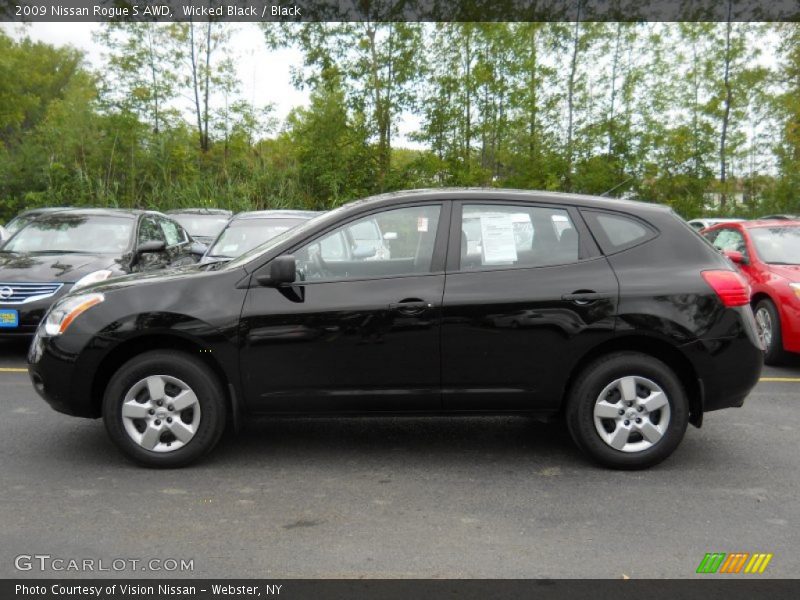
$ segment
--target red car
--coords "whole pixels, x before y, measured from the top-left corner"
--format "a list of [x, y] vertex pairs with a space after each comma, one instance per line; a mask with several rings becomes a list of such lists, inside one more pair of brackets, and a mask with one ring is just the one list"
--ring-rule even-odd
[[765, 348], [765, 363], [777, 364], [786, 358], [787, 353], [800, 353], [800, 220], [759, 220], [716, 225], [700, 232], [704, 237], [736, 264], [739, 270], [747, 279], [751, 287], [751, 303], [755, 313], [756, 320]]

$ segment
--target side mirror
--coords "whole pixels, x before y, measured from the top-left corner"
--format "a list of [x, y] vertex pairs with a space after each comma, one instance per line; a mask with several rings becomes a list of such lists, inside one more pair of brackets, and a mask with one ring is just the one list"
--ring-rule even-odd
[[207, 245], [197, 241], [193, 241], [189, 249], [191, 254], [200, 257], [204, 255], [208, 249]]
[[723, 255], [736, 264], [749, 264], [749, 260], [741, 252], [733, 250], [724, 250]]
[[142, 255], [140, 254], [150, 253], [161, 252], [166, 249], [166, 243], [163, 241], [151, 240], [138, 245], [136, 250], [136, 254]]
[[383, 234], [383, 239], [386, 241], [393, 241], [398, 239], [398, 235], [397, 232], [387, 232]]
[[296, 279], [296, 261], [294, 256], [290, 255], [283, 255], [277, 257], [271, 261], [269, 268], [269, 275], [260, 275], [256, 277], [259, 284], [265, 287], [277, 287], [283, 285], [294, 283]]

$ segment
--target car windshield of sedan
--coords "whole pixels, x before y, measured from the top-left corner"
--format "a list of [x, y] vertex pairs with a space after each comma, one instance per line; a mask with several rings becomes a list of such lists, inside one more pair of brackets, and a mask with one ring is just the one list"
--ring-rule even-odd
[[800, 226], [796, 227], [765, 227], [751, 228], [749, 232], [759, 256], [763, 262], [770, 264], [784, 264], [793, 265], [800, 264]]
[[227, 216], [214, 214], [205, 215], [201, 214], [171, 214], [170, 216], [187, 230], [192, 237], [199, 237], [216, 238], [226, 225], [229, 219]]
[[27, 253], [77, 253], [102, 254], [123, 254], [129, 249], [135, 219], [109, 216], [69, 215], [64, 214], [35, 220], [23, 228], [3, 246], [2, 252]]
[[237, 257], [253, 249], [304, 222], [307, 219], [295, 218], [282, 218], [278, 219], [260, 218], [244, 219], [232, 221], [219, 237], [208, 251], [208, 256], [214, 258], [232, 258]]

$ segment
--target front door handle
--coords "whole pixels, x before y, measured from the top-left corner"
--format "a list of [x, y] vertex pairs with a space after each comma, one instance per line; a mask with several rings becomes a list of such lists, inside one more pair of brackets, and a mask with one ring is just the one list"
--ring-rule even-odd
[[597, 292], [593, 290], [579, 290], [569, 294], [562, 295], [561, 299], [565, 301], [570, 301], [578, 305], [587, 305], [597, 301], [598, 300], [612, 298], [614, 294], [607, 292]]
[[405, 316], [414, 316], [422, 314], [428, 309], [433, 308], [433, 304], [416, 298], [408, 298], [397, 303], [393, 303], [388, 306], [390, 310]]

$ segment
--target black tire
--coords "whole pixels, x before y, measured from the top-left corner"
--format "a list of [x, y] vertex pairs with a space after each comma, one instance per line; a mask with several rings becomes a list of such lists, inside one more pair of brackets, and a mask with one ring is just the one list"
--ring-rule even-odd
[[758, 316], [756, 320], [759, 325], [759, 334], [761, 335], [761, 327], [759, 318], [759, 311], [764, 311], [764, 316], [770, 320], [772, 331], [771, 340], [769, 344], [765, 343], [764, 362], [768, 365], [779, 365], [784, 363], [787, 358], [787, 354], [783, 348], [781, 323], [779, 314], [776, 306], [770, 299], [763, 299], [757, 303], [754, 312]]
[[[214, 448], [224, 431], [226, 420], [226, 405], [224, 392], [221, 383], [202, 361], [180, 352], [159, 350], [145, 353], [130, 360], [114, 373], [105, 392], [103, 402], [103, 419], [109, 436], [125, 455], [141, 465], [158, 468], [177, 468], [190, 464]], [[196, 397], [200, 415], [193, 437], [180, 448], [164, 452], [158, 452], [146, 449], [133, 440], [126, 430], [122, 415], [122, 406], [127, 393], [139, 382], [148, 377], [157, 375], [173, 377], [187, 384]]]
[[[689, 408], [687, 396], [681, 382], [672, 369], [656, 358], [637, 352], [618, 352], [603, 357], [591, 363], [578, 375], [568, 394], [566, 410], [566, 420], [571, 436], [580, 449], [596, 462], [610, 468], [631, 470], [648, 468], [659, 463], [671, 455], [680, 443], [685, 433], [689, 417]], [[629, 376], [645, 378], [659, 386], [666, 396], [669, 407], [670, 418], [662, 437], [648, 448], [634, 452], [626, 452], [613, 448], [602, 439], [595, 425], [594, 409], [602, 391], [616, 380]], [[654, 411], [653, 419], [658, 418]], [[633, 436], [626, 439], [637, 439]]]

